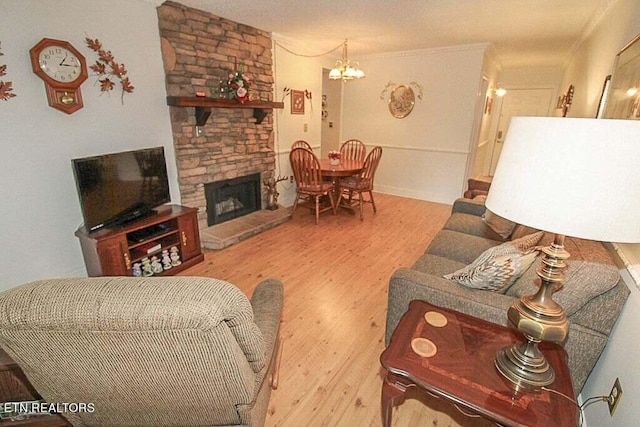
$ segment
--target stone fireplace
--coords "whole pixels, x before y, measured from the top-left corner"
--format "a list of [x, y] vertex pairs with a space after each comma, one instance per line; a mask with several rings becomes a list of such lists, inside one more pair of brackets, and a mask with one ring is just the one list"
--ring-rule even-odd
[[[209, 97], [214, 96], [221, 81], [239, 64], [243, 64], [245, 74], [251, 81], [249, 92], [253, 101], [273, 101], [272, 42], [269, 33], [173, 2], [167, 1], [158, 7], [158, 20], [168, 96], [195, 97], [198, 91]], [[273, 150], [273, 115], [270, 109], [262, 122], [257, 124], [251, 108], [213, 108], [205, 124], [196, 131], [196, 115], [193, 107], [171, 107], [170, 112], [181, 199], [181, 204], [198, 208], [198, 218], [201, 231], [210, 226], [210, 210], [207, 205], [207, 192], [212, 192], [209, 188], [226, 180], [235, 181], [253, 175], [255, 196], [249, 197], [257, 210], [266, 205], [266, 190], [261, 183], [275, 176], [275, 154]], [[235, 196], [239, 200], [239, 204], [232, 199], [221, 210], [242, 211], [247, 201]], [[228, 211], [217, 216], [228, 219]]]
[[260, 173], [247, 176], [204, 184], [207, 210], [207, 223], [209, 226], [222, 223], [256, 211], [261, 208]]

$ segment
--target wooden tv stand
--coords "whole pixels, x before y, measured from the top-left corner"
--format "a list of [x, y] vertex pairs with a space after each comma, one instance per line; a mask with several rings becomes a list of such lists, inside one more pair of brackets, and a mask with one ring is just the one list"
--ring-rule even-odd
[[156, 256], [161, 259], [163, 250], [169, 250], [173, 247], [177, 247], [181, 263], [159, 273], [154, 273], [154, 276], [173, 275], [202, 261], [204, 256], [201, 250], [197, 216], [197, 209], [176, 205], [163, 205], [157, 209], [157, 214], [121, 227], [113, 228], [106, 228], [91, 232], [84, 227], [79, 228], [74, 234], [79, 238], [86, 267], [89, 276], [133, 276], [133, 267], [135, 263], [140, 263], [143, 258]]

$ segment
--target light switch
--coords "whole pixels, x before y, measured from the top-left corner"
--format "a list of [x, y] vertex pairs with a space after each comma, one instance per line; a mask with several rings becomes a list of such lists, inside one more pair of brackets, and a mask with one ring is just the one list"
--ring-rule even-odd
[[303, 127], [303, 131], [306, 132], [308, 131], [308, 123], [304, 123]]

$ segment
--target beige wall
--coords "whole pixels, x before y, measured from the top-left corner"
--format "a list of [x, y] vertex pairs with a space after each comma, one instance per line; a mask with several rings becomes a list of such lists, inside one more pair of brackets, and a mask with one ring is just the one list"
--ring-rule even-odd
[[[484, 56], [487, 45], [477, 45], [373, 55], [361, 58], [352, 57], [367, 74], [366, 79], [348, 82], [344, 85], [340, 139], [359, 138], [370, 148], [379, 144], [383, 149], [383, 156], [376, 177], [376, 191], [427, 200], [450, 203], [463, 193], [471, 148], [477, 144], [477, 136], [472, 130], [477, 103], [484, 100], [484, 94], [479, 94]], [[290, 175], [288, 156], [291, 143], [297, 139], [305, 139], [320, 153], [321, 118], [322, 68], [332, 68], [336, 56], [327, 55], [316, 59], [292, 54], [277, 46], [274, 50], [275, 76], [275, 100], [279, 100], [284, 87], [313, 90], [313, 110], [302, 116], [291, 115], [285, 99], [285, 109], [276, 113], [276, 149], [278, 161], [277, 169], [284, 176]], [[391, 116], [388, 109], [388, 90], [384, 101], [379, 98], [389, 81], [399, 84], [418, 83], [423, 89], [423, 100], [417, 99], [418, 91], [414, 86], [416, 97], [414, 109], [406, 118], [398, 119]], [[293, 204], [295, 187], [287, 182], [279, 184], [280, 202], [285, 206]], [[305, 54], [305, 48], [273, 34], [274, 40], [299, 54]], [[303, 124], [308, 122], [308, 131], [304, 132]]]
[[[499, 115], [501, 98], [495, 94], [495, 90], [502, 85], [499, 79], [501, 72], [501, 65], [495, 51], [492, 46], [489, 46], [484, 54], [482, 73], [482, 80], [486, 82], [487, 87], [483, 94], [481, 91], [479, 101], [482, 102], [479, 132], [475, 151], [469, 161], [473, 161], [473, 166], [471, 169], [468, 177], [474, 178], [489, 175], [492, 152], [495, 140], [495, 128], [492, 124], [497, 123], [496, 119]], [[490, 106], [484, 105], [489, 102]]]
[[340, 80], [328, 80], [329, 69], [325, 68], [323, 71], [323, 96], [326, 96], [326, 107], [327, 115], [326, 119], [321, 120], [322, 146], [322, 156], [326, 157], [328, 152], [332, 150], [338, 151], [342, 142], [341, 137], [342, 103], [342, 90], [343, 82]]
[[[472, 141], [474, 117], [477, 103], [481, 96], [479, 92], [484, 54], [487, 45], [472, 45], [447, 48], [393, 53], [356, 58], [367, 75], [366, 79], [349, 83], [344, 86], [342, 139], [357, 138], [363, 140], [368, 147], [379, 146], [383, 147], [383, 154], [376, 177], [376, 189], [382, 192], [426, 200], [449, 203], [462, 194], [471, 146], [477, 144], [477, 139]], [[381, 94], [389, 82], [404, 84], [415, 82], [423, 88], [423, 100], [417, 99], [418, 91], [415, 87], [416, 99], [413, 111], [403, 119], [393, 118], [388, 109], [388, 90], [384, 100], [380, 99]]]
[[[3, 54], [1, 63], [7, 65], [7, 75], [2, 79], [12, 81], [17, 96], [6, 102], [0, 102], [0, 182], [0, 235], [4, 250], [0, 259], [0, 291], [33, 280], [50, 277], [85, 276], [86, 272], [79, 243], [73, 232], [83, 223], [71, 166], [71, 159], [105, 153], [164, 145], [173, 202], [179, 203], [176, 168], [163, 73], [156, 9], [152, 3], [124, 0], [111, 0], [107, 7], [102, 0], [68, 0], [54, 3], [37, 0], [6, 1], [1, 2], [0, 25], [0, 38]], [[28, 51], [44, 37], [67, 40], [84, 55], [90, 65], [98, 58], [83, 42], [86, 36], [99, 39], [107, 49], [114, 53], [116, 60], [125, 64], [134, 89], [133, 93], [125, 95], [122, 103], [117, 89], [109, 94], [101, 94], [96, 77], [91, 74], [81, 87], [85, 107], [69, 116], [48, 106], [43, 81], [32, 72]]]
[[[614, 417], [610, 416], [605, 402], [594, 404], [585, 411], [585, 425], [589, 427], [603, 427], [636, 426], [640, 417], [640, 408], [635, 402], [640, 393], [640, 373], [637, 356], [640, 352], [640, 341], [636, 339], [640, 320], [640, 293], [636, 284], [627, 270], [622, 268], [621, 273], [632, 292], [613, 331], [610, 341], [584, 387], [582, 393], [582, 400], [595, 396], [608, 394], [616, 378], [620, 378], [624, 393]], [[640, 3], [636, 0], [619, 0], [610, 2], [610, 8], [601, 18], [597, 25], [586, 35], [584, 40], [565, 67], [561, 87], [565, 88], [572, 83], [575, 87], [574, 102], [568, 114], [571, 117], [595, 117], [603, 83], [606, 76], [612, 72], [616, 54], [640, 32]], [[623, 256], [635, 264], [635, 269], [640, 268], [640, 247], [636, 245], [625, 245], [622, 249]]]
[[[274, 76], [274, 101], [284, 101], [284, 109], [274, 110], [274, 123], [275, 141], [274, 148], [276, 155], [276, 176], [292, 176], [289, 160], [290, 147], [293, 142], [300, 139], [307, 141], [318, 155], [321, 150], [321, 122], [322, 78], [323, 68], [331, 67], [336, 60], [327, 55], [322, 57], [309, 57], [314, 52], [307, 52], [305, 47], [277, 34], [273, 34], [274, 45], [273, 50]], [[285, 96], [284, 88], [299, 90], [307, 90], [311, 92], [312, 100], [305, 100], [305, 114], [291, 114], [291, 96]], [[279, 203], [284, 206], [292, 206], [295, 196], [295, 185], [288, 180], [278, 183]]]
[[640, 32], [640, 3], [636, 0], [618, 0], [612, 2], [611, 7], [601, 19], [598, 25], [589, 33], [566, 66], [561, 86], [563, 90], [571, 84], [575, 86], [574, 102], [568, 114], [569, 117], [595, 117], [605, 77], [612, 72], [616, 53]]

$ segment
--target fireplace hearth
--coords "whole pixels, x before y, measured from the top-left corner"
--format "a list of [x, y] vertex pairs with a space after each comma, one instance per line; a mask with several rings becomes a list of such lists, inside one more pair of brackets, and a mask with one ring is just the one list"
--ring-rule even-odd
[[212, 182], [204, 185], [207, 215], [207, 222], [208, 226], [222, 223], [229, 220], [243, 216], [261, 209], [260, 173], [257, 173], [249, 175], [231, 179]]

